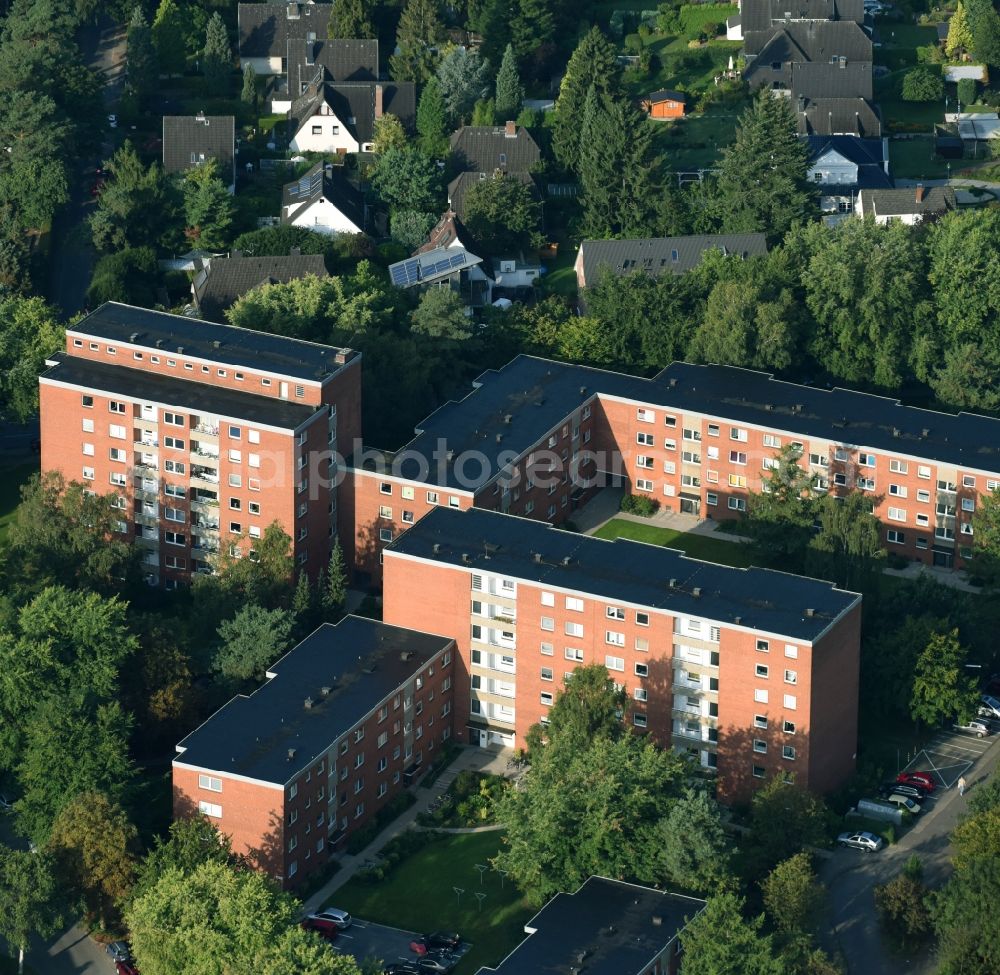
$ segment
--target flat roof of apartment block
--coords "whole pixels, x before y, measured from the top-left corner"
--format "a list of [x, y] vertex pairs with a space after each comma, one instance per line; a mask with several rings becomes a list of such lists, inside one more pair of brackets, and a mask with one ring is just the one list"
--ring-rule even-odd
[[395, 553], [529, 582], [678, 614], [698, 617], [807, 641], [815, 640], [835, 620], [862, 598], [857, 594], [837, 589], [833, 583], [761, 568], [737, 568], [696, 560], [677, 550], [623, 539], [608, 541], [563, 530], [543, 522], [475, 508], [462, 511], [439, 506], [387, 546], [386, 558]]
[[268, 669], [268, 681], [250, 695], [237, 695], [177, 745], [177, 763], [241, 776], [282, 785], [323, 756], [343, 733], [349, 732], [395, 690], [412, 678], [427, 662], [453, 642], [448, 638], [388, 625], [364, 617], [348, 616], [335, 625], [323, 624]]
[[[452, 488], [479, 489], [500, 471], [500, 458], [528, 452], [575, 410], [597, 394], [675, 412], [698, 413], [736, 423], [747, 423], [807, 438], [821, 438], [836, 443], [990, 472], [1000, 472], [1000, 419], [969, 413], [950, 414], [902, 405], [898, 400], [839, 388], [829, 389], [780, 381], [767, 373], [734, 367], [674, 362], [652, 379], [521, 355], [500, 369], [482, 373], [465, 399], [447, 402], [418, 425], [415, 437], [396, 455], [410, 451], [426, 458], [441, 456], [441, 464], [431, 463], [429, 475], [418, 477], [418, 460], [403, 461], [395, 474]], [[485, 457], [484, 475], [478, 478], [479, 462], [471, 459], [471, 451]]]
[[324, 407], [302, 404], [213, 385], [209, 382], [182, 379], [146, 371], [101, 363], [60, 352], [51, 357], [55, 364], [42, 373], [42, 378], [112, 396], [120, 396], [127, 399], [158, 403], [191, 412], [217, 415], [285, 429], [294, 430]]
[[592, 876], [575, 893], [559, 893], [524, 926], [528, 937], [494, 969], [482, 968], [478, 975], [524, 975], [528, 973], [561, 973], [584, 972], [588, 975], [637, 975], [648, 970], [650, 965], [705, 906], [703, 900], [600, 877]]
[[169, 355], [173, 354], [219, 362], [310, 381], [319, 381], [336, 372], [359, 354], [353, 350], [338, 348], [278, 335], [107, 301], [67, 331], [115, 342], [140, 346]]

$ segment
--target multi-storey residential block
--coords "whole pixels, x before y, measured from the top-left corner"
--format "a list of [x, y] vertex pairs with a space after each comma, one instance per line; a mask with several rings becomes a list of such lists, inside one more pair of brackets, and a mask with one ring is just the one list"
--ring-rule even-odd
[[405, 787], [416, 768], [452, 735], [452, 675], [455, 669], [452, 640], [351, 616], [336, 625], [323, 625], [270, 668], [267, 682], [249, 696], [237, 696], [177, 745], [173, 769], [174, 816], [207, 815], [231, 839], [234, 850], [291, 888], [325, 866], [332, 848], [363, 825]]
[[839, 496], [854, 489], [869, 493], [889, 551], [939, 567], [960, 566], [971, 552], [972, 517], [981, 495], [1000, 486], [1000, 420], [972, 414], [950, 414], [903, 406], [896, 400], [837, 388], [825, 389], [781, 382], [764, 373], [729, 367], [673, 363], [652, 379], [521, 356], [500, 370], [483, 373], [466, 399], [444, 405], [419, 426], [416, 438], [395, 454], [368, 451], [353, 457], [341, 503], [341, 536], [361, 581], [379, 583], [381, 548], [436, 507], [481, 507], [562, 523], [609, 478], [623, 477], [632, 492], [658, 499], [667, 509], [720, 519], [740, 517], [749, 491], [760, 491], [782, 448], [792, 446], [813, 478], [814, 491]]
[[526, 939], [495, 968], [482, 967], [477, 975], [525, 975], [529, 973], [585, 973], [589, 975], [675, 975], [680, 970], [681, 950], [678, 938], [688, 923], [705, 908], [703, 900], [601, 877], [590, 877], [575, 893], [559, 893], [525, 925]]
[[339, 443], [357, 438], [360, 428], [360, 355], [354, 352], [108, 302], [67, 331], [66, 350], [55, 355], [40, 380], [41, 470], [62, 472], [66, 479], [85, 482], [95, 493], [116, 493], [121, 510], [120, 531], [143, 548], [148, 582], [174, 587], [194, 571], [211, 571], [210, 556], [222, 546], [237, 546], [241, 554], [275, 521], [292, 538], [296, 564], [314, 574], [328, 561], [336, 520], [336, 457]]
[[457, 511], [438, 508], [393, 542], [384, 552], [384, 620], [389, 622], [453, 635], [461, 656], [455, 695], [455, 728], [460, 739], [479, 745], [523, 746], [528, 728], [544, 721], [563, 683], [580, 664], [602, 664], [629, 694], [628, 722], [666, 745], [688, 752], [706, 769], [717, 769], [719, 794], [728, 799], [744, 798], [759, 780], [776, 773], [793, 773], [801, 784], [822, 792], [839, 786], [855, 766], [861, 597], [820, 581], [763, 569], [739, 569], [697, 561], [673, 550], [624, 540], [610, 542], [482, 509]]

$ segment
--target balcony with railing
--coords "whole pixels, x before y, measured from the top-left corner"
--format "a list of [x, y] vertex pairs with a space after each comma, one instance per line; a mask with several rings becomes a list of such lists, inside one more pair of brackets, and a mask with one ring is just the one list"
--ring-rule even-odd
[[201, 441], [191, 440], [191, 455], [206, 459], [217, 464], [219, 459], [219, 449], [217, 444], [206, 443]]
[[215, 533], [219, 533], [219, 520], [208, 517], [198, 512], [193, 512], [191, 520], [192, 527], [197, 529], [202, 532]]
[[193, 430], [201, 435], [218, 438], [220, 430], [220, 425], [217, 419], [210, 417], [197, 416], [192, 418]]
[[191, 469], [191, 478], [192, 482], [199, 481], [216, 485], [219, 483], [219, 475], [217, 471], [207, 467], [192, 464]]

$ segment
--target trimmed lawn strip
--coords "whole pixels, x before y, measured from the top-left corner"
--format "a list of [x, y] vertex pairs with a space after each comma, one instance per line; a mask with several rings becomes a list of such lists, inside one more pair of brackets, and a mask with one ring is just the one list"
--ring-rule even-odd
[[[500, 849], [502, 831], [441, 835], [417, 853], [399, 865], [382, 882], [371, 884], [351, 880], [333, 895], [331, 903], [349, 911], [358, 918], [420, 933], [436, 930], [456, 930], [473, 946], [455, 970], [456, 975], [471, 975], [484, 965], [495, 966], [524, 939], [524, 924], [535, 912], [513, 885], [491, 869], [484, 871], [481, 883], [476, 864], [486, 864]], [[486, 893], [480, 908], [474, 893]], [[459, 901], [455, 887], [464, 890]]]
[[719, 540], [704, 536], [681, 532], [615, 517], [595, 533], [596, 537], [607, 539], [624, 538], [682, 550], [691, 557], [706, 561], [737, 567], [747, 567], [754, 563], [750, 548], [744, 544]]
[[[936, 155], [934, 149], [934, 140], [930, 138], [908, 140], [889, 140], [889, 153], [891, 170], [894, 176], [905, 178], [941, 178], [947, 175], [949, 161]], [[953, 171], [957, 171], [958, 166], [962, 164], [962, 160], [950, 160]]]
[[20, 490], [22, 485], [27, 482], [31, 475], [39, 471], [39, 461], [36, 459], [10, 465], [0, 466], [0, 545], [5, 541], [9, 526], [21, 501]]

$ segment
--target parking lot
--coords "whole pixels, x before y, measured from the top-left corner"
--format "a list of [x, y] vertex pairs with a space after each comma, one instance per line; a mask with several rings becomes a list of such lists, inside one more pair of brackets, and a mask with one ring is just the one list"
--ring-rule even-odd
[[[942, 729], [901, 771], [925, 771], [932, 774], [942, 790], [955, 788], [960, 777], [965, 776], [970, 785], [972, 780], [969, 775], [978, 759], [987, 752], [997, 739], [1000, 722], [993, 721], [992, 725], [993, 735], [982, 739], [965, 733]], [[921, 801], [933, 801], [933, 797], [924, 797]]]
[[[415, 960], [417, 956], [409, 948], [410, 942], [424, 932], [412, 932], [355, 918], [350, 928], [339, 933], [334, 945], [335, 949], [343, 953], [353, 955], [360, 964], [366, 959], [379, 959], [385, 964], [393, 962]], [[467, 952], [470, 946], [464, 943], [454, 954], [455, 958], [459, 958]]]

